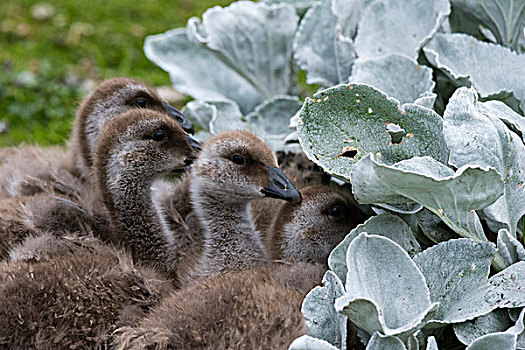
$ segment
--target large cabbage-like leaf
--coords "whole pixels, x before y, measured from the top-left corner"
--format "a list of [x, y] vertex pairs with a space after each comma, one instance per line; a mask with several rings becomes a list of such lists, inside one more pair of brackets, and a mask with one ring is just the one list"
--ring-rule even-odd
[[[494, 167], [503, 177], [504, 185], [504, 194], [490, 211], [492, 218], [496, 218], [507, 225], [511, 233], [515, 235], [518, 220], [525, 214], [525, 163], [525, 146], [520, 137], [506, 127], [499, 117], [500, 109], [492, 108], [493, 105], [486, 105], [478, 100], [477, 92], [473, 89], [459, 88], [454, 94], [450, 100], [445, 111], [443, 124], [445, 139], [450, 150], [449, 163], [457, 167], [468, 165], [475, 165], [483, 167]], [[508, 106], [508, 114], [513, 113]]]
[[377, 0], [367, 7], [363, 14], [359, 23], [359, 29], [355, 39], [355, 46], [359, 57], [366, 58], [381, 56], [395, 53], [404, 55], [417, 60], [419, 49], [427, 43], [437, 31], [450, 12], [450, 5], [448, 0], [433, 0], [429, 1], [411, 0]]
[[[265, 100], [277, 95], [291, 94], [294, 84], [292, 68], [292, 56], [293, 52], [292, 43], [299, 19], [293, 6], [286, 4], [268, 5], [264, 3], [256, 3], [249, 1], [239, 1], [225, 8], [217, 6], [208, 10], [202, 15], [202, 25], [197, 17], [188, 19], [187, 30], [190, 41], [201, 44], [212, 52], [229, 67], [250, 82]], [[217, 68], [212, 68], [206, 73], [215, 72]]]
[[371, 152], [380, 154], [382, 161], [391, 164], [411, 157], [428, 155], [446, 164], [448, 153], [442, 133], [442, 119], [432, 110], [412, 104], [406, 104], [400, 107], [398, 101], [367, 85], [357, 84], [348, 84], [331, 88], [315, 94], [312, 99], [307, 98], [299, 113], [298, 134], [301, 145], [307, 157], [322, 167], [331, 174], [348, 180], [353, 166], [357, 161]]
[[172, 83], [176, 89], [196, 99], [230, 99], [239, 103], [244, 111], [248, 111], [253, 109], [255, 105], [259, 104], [263, 99], [251, 84], [217, 58], [213, 53], [194, 44], [189, 42], [184, 28], [179, 28], [157, 35], [148, 36], [145, 41], [144, 50], [147, 57], [152, 61], [170, 74]]
[[472, 320], [457, 324], [454, 324], [453, 328], [457, 337], [463, 344], [468, 345], [476, 339], [487, 334], [499, 332], [503, 332], [514, 325], [514, 322], [509, 318], [508, 310], [504, 309], [497, 309], [485, 315]]
[[461, 34], [437, 34], [424, 49], [425, 55], [434, 66], [449, 73], [455, 79], [468, 79], [482, 98], [495, 98], [500, 99], [507, 98], [512, 93], [517, 100], [521, 102], [521, 109], [524, 110], [525, 96], [525, 86], [522, 79], [525, 74], [525, 55], [519, 55], [507, 48], [497, 45], [479, 41], [469, 35]]
[[[335, 85], [339, 83], [346, 82], [350, 75], [353, 61], [355, 57], [354, 46], [352, 40], [340, 33], [342, 32], [336, 29], [337, 24], [335, 15], [332, 11], [332, 0], [322, 0], [310, 8], [301, 22], [297, 33], [294, 40], [294, 56], [300, 68], [306, 71], [307, 75], [307, 83], [312, 84], [320, 84], [327, 87]], [[318, 38], [322, 38], [322, 40], [315, 40]]]
[[342, 282], [332, 271], [327, 271], [324, 276], [322, 281], [324, 286], [317, 286], [308, 293], [303, 301], [301, 310], [306, 320], [307, 334], [316, 338], [322, 339], [340, 348], [346, 343], [346, 332], [347, 320], [346, 316], [337, 313], [334, 307], [335, 299], [343, 295], [344, 289]]
[[525, 2], [521, 0], [451, 0], [452, 5], [456, 8], [460, 9], [463, 13], [475, 17], [476, 21], [489, 28], [496, 38], [499, 43], [512, 48], [517, 51], [518, 47], [519, 39], [525, 26]]
[[326, 341], [306, 335], [304, 335], [294, 340], [290, 346], [288, 350], [338, 350], [337, 348]]
[[482, 350], [505, 349], [516, 349], [517, 342], [519, 334], [523, 332], [524, 328], [523, 320], [524, 312], [522, 312], [518, 320], [515, 325], [504, 332], [493, 333], [482, 336], [473, 341], [465, 350]]
[[362, 233], [350, 243], [347, 253], [347, 262], [348, 272], [346, 280], [346, 294], [336, 300], [335, 308], [349, 317], [355, 325], [371, 334], [378, 332], [385, 336], [397, 335], [403, 340], [415, 332], [424, 325], [425, 320], [433, 316], [435, 305], [430, 302], [430, 295], [423, 276], [406, 251], [388, 238]]
[[290, 118], [301, 108], [302, 104], [296, 96], [278, 96], [264, 102], [260, 105], [256, 107], [254, 111], [244, 117], [250, 125], [251, 130], [264, 137], [265, 141], [271, 146], [274, 151], [278, 151], [283, 149], [285, 137], [290, 133], [289, 124]]
[[427, 93], [432, 93], [435, 84], [432, 78], [432, 70], [428, 67], [419, 65], [415, 60], [399, 55], [393, 54], [387, 56], [365, 59], [360, 58], [355, 61], [351, 76], [349, 80], [350, 83], [362, 83], [370, 85], [382, 91], [389, 96], [396, 98], [401, 104], [414, 102], [421, 97], [427, 96]]
[[374, 0], [332, 0], [332, 10], [336, 17], [337, 23], [337, 29], [342, 35], [353, 39], [357, 32], [359, 22], [362, 17], [364, 9]]
[[379, 332], [375, 332], [372, 336], [370, 340], [367, 345], [366, 350], [406, 350], [406, 348], [402, 341], [398, 338], [394, 336], [382, 336]]
[[357, 162], [352, 171], [351, 180], [354, 194], [357, 200], [363, 203], [392, 202], [405, 202], [410, 200], [421, 204], [438, 216], [451, 228], [461, 236], [478, 240], [486, 240], [481, 224], [475, 210], [481, 209], [493, 203], [503, 192], [503, 184], [500, 176], [494, 168], [484, 169], [476, 167], [462, 167], [455, 174], [451, 169], [429, 157], [418, 157], [403, 161], [391, 166], [380, 163], [370, 155]]
[[365, 232], [369, 234], [377, 235], [387, 237], [399, 245], [412, 256], [419, 252], [421, 248], [409, 226], [399, 217], [391, 214], [381, 214], [370, 218], [364, 223], [359, 225], [350, 232], [345, 238], [330, 254], [328, 260], [328, 264], [331, 270], [335, 272], [342, 282], [346, 282], [347, 267], [346, 258], [347, 251], [350, 244], [360, 233]]
[[414, 261], [424, 276], [430, 291], [431, 301], [440, 303], [438, 309], [433, 319], [434, 322], [452, 323], [463, 322], [481, 315], [490, 311], [480, 305], [480, 310], [476, 309], [476, 305], [468, 305], [467, 303], [472, 293], [478, 289], [482, 290], [487, 283], [487, 279], [491, 263], [496, 251], [494, 245], [489, 242], [478, 242], [468, 239], [454, 239], [429, 248], [414, 257]]

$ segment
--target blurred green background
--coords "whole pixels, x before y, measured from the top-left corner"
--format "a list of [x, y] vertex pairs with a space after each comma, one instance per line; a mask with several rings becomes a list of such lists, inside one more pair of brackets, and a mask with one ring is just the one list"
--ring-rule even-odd
[[143, 53], [143, 43], [147, 35], [160, 33], [173, 28], [185, 26], [187, 19], [192, 16], [200, 16], [206, 9], [215, 5], [225, 6], [233, 1], [223, 0], [144, 0], [133, 2], [126, 0], [55, 0], [47, 2], [24, 0], [1, 0], [0, 8], [0, 147], [16, 145], [22, 142], [44, 145], [63, 144], [68, 137], [76, 108], [86, 93], [100, 80], [112, 77], [123, 76], [137, 78], [157, 87], [170, 85], [169, 75], [149, 61]]

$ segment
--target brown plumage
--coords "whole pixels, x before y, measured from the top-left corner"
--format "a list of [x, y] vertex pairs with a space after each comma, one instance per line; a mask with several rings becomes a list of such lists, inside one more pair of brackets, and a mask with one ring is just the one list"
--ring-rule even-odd
[[187, 136], [174, 120], [163, 114], [146, 110], [132, 110], [105, 124], [96, 147], [94, 163], [96, 182], [102, 199], [108, 210], [114, 235], [117, 242], [131, 251], [131, 256], [124, 252], [103, 244], [94, 237], [56, 236], [49, 234], [26, 238], [24, 243], [13, 248], [11, 252], [14, 260], [0, 265], [0, 324], [5, 325], [0, 331], [0, 343], [18, 348], [33, 348], [106, 347], [111, 333], [120, 322], [137, 316], [158, 300], [163, 291], [167, 292], [173, 286], [156, 272], [138, 265], [134, 267], [133, 260], [157, 265], [168, 272], [174, 269], [170, 255], [173, 243], [151, 201], [150, 188], [155, 177], [170, 171], [184, 168], [192, 158], [194, 151], [188, 143]]
[[204, 230], [203, 249], [190, 279], [196, 276], [208, 276], [229, 271], [249, 268], [267, 263], [266, 252], [259, 235], [253, 224], [249, 207], [251, 201], [268, 196], [291, 201], [300, 201], [300, 194], [278, 168], [275, 155], [264, 141], [251, 132], [238, 130], [224, 133], [212, 138], [204, 145], [189, 174], [189, 183], [192, 208]]
[[176, 120], [188, 131], [194, 130], [192, 124], [175, 109], [164, 101], [152, 88], [137, 80], [126, 78], [112, 78], [104, 81], [88, 96], [84, 100], [78, 110], [67, 152], [59, 147], [42, 148], [35, 146], [23, 146], [0, 149], [0, 199], [14, 195], [32, 195], [49, 189], [53, 189], [71, 199], [75, 199], [76, 189], [84, 183], [88, 176], [92, 162], [94, 147], [99, 134], [105, 122], [129, 110], [144, 108], [156, 111], [170, 116]]
[[325, 268], [303, 263], [295, 264], [273, 264], [248, 270], [226, 274], [212, 279], [205, 279], [186, 288], [175, 292], [165, 299], [151, 312], [141, 320], [118, 330], [115, 340], [115, 348], [122, 349], [286, 349], [295, 338], [304, 334], [306, 329], [303, 317], [300, 310], [302, 301], [306, 293], [321, 280]]

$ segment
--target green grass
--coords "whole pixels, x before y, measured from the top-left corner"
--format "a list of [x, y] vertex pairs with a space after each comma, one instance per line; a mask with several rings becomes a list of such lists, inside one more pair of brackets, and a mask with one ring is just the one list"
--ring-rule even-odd
[[[143, 54], [143, 42], [147, 35], [160, 33], [176, 27], [183, 27], [189, 17], [201, 15], [206, 9], [215, 5], [225, 6], [233, 1], [226, 0], [144, 0], [133, 2], [126, 0], [92, 0], [88, 1], [66, 0], [48, 1], [54, 7], [54, 16], [44, 20], [35, 19], [31, 13], [32, 6], [42, 2], [26, 0], [2, 0], [0, 6], [0, 121], [9, 122], [9, 132], [0, 135], [0, 147], [22, 143], [63, 144], [69, 134], [75, 110], [85, 93], [81, 83], [88, 79], [97, 80], [118, 76], [135, 77], [153, 85], [169, 85], [169, 75], [149, 61]], [[28, 76], [27, 72], [32, 72], [34, 79], [22, 79]]]

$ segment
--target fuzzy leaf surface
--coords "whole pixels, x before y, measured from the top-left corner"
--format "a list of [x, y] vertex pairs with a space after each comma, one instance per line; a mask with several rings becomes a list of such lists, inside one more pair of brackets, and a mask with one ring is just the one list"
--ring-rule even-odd
[[[370, 153], [380, 153], [382, 161], [389, 164], [413, 157], [427, 155], [446, 163], [449, 154], [442, 133], [442, 118], [431, 110], [414, 104], [406, 104], [400, 107], [398, 101], [367, 85], [357, 84], [346, 84], [337, 86], [315, 94], [312, 99], [307, 98], [299, 113], [298, 132], [299, 140], [306, 156], [332, 175], [348, 180], [350, 176], [350, 171], [356, 162]], [[392, 144], [393, 140], [399, 143]]]
[[237, 73], [228, 67], [211, 52], [192, 43], [188, 40], [185, 28], [178, 28], [161, 34], [148, 36], [145, 41], [144, 50], [147, 57], [157, 65], [169, 73], [174, 87], [178, 90], [196, 99], [210, 100], [219, 99], [228, 99], [238, 102], [244, 110], [251, 110], [263, 100], [255, 88]]
[[[321, 0], [309, 9], [302, 21], [294, 40], [294, 56], [300, 68], [306, 71], [307, 75], [307, 83], [312, 84], [319, 84], [327, 87], [346, 82], [350, 75], [355, 55], [355, 51], [353, 42], [350, 38], [343, 35], [340, 30], [337, 30], [337, 23], [336, 16], [332, 10], [332, 4], [333, 0]], [[316, 40], [319, 38], [323, 40]]]
[[[498, 116], [500, 110], [479, 101], [475, 89], [459, 88], [452, 96], [445, 111], [443, 124], [445, 139], [450, 150], [449, 163], [457, 167], [472, 165], [495, 168], [503, 176], [504, 186], [504, 194], [492, 208], [488, 208], [491, 218], [506, 224], [510, 232], [515, 235], [518, 220], [525, 214], [525, 146], [520, 137], [510, 130]], [[509, 107], [505, 107], [508, 114], [513, 113]]]
[[406, 338], [418, 330], [435, 311], [435, 305], [430, 302], [430, 294], [422, 274], [406, 252], [399, 245], [387, 238], [375, 235], [361, 234], [351, 242], [347, 252], [347, 264], [348, 270], [345, 289], [345, 295], [337, 299], [335, 305], [336, 310], [348, 316], [357, 327], [361, 328], [371, 334], [378, 332], [386, 336], [397, 335]]
[[468, 239], [454, 239], [436, 245], [415, 256], [414, 261], [424, 276], [430, 291], [432, 302], [439, 302], [439, 307], [432, 321], [447, 323], [455, 323], [474, 318], [482, 314], [486, 310], [477, 311], [476, 305], [468, 305], [467, 301], [471, 298], [471, 294], [478, 289], [482, 290], [486, 284], [491, 263], [496, 251], [494, 244], [487, 242], [478, 242]]
[[401, 104], [410, 103], [414, 103], [418, 98], [427, 96], [427, 93], [431, 94], [434, 88], [435, 84], [432, 78], [432, 70], [428, 67], [419, 65], [416, 61], [410, 58], [395, 54], [390, 55], [365, 59], [360, 58], [356, 60], [349, 81], [351, 83], [361, 83], [370, 85], [382, 91], [389, 96], [396, 98]]
[[509, 98], [511, 93], [520, 104], [523, 111], [525, 99], [525, 86], [522, 81], [522, 77], [525, 76], [525, 55], [519, 55], [507, 48], [493, 44], [481, 42], [466, 34], [437, 34], [430, 43], [423, 49], [428, 60], [436, 67], [446, 72], [456, 79], [468, 79], [482, 98], [501, 99]]
[[498, 231], [497, 243], [497, 247], [500, 255], [504, 260], [508, 267], [509, 266], [519, 261], [525, 261], [525, 249], [523, 245], [512, 235], [506, 229], [502, 229]]
[[403, 343], [400, 339], [394, 336], [384, 336], [377, 332], [375, 332], [372, 336], [370, 340], [367, 345], [366, 350], [407, 350]]
[[411, 256], [420, 252], [421, 248], [409, 226], [399, 217], [391, 214], [381, 214], [370, 218], [364, 223], [359, 225], [350, 232], [345, 238], [330, 254], [328, 260], [328, 264], [331, 270], [335, 272], [342, 282], [346, 282], [347, 267], [346, 256], [349, 245], [357, 236], [363, 232], [373, 235], [377, 235], [386, 237], [398, 244]]
[[327, 341], [340, 349], [346, 340], [346, 324], [347, 320], [346, 316], [337, 313], [334, 307], [335, 299], [343, 295], [344, 291], [343, 284], [336, 274], [331, 271], [327, 271], [323, 278], [323, 286], [317, 286], [308, 293], [303, 302], [301, 310], [306, 321], [307, 333], [310, 336]]
[[451, 228], [461, 236], [478, 240], [486, 240], [479, 218], [475, 211], [487, 207], [503, 194], [503, 183], [497, 171], [491, 168], [485, 169], [474, 167], [462, 167], [456, 173], [450, 168], [430, 157], [419, 157], [402, 161], [392, 166], [380, 163], [370, 155], [357, 162], [352, 171], [351, 180], [355, 197], [360, 203], [395, 202], [402, 202], [413, 201], [421, 204], [438, 216]]
[[453, 325], [454, 332], [457, 337], [463, 344], [468, 345], [478, 338], [491, 333], [503, 332], [514, 325], [514, 323], [510, 318], [506, 309], [497, 309], [483, 316], [481, 316], [473, 320]]
[[337, 348], [326, 341], [306, 335], [304, 335], [296, 339], [295, 339], [289, 347], [289, 350], [337, 350]]
[[525, 2], [518, 0], [451, 0], [451, 4], [465, 13], [474, 17], [479, 22], [490, 29], [499, 43], [505, 46], [512, 48], [517, 51], [520, 37], [525, 26]]
[[450, 12], [450, 5], [448, 0], [419, 1], [415, 0], [378, 0], [369, 5], [364, 12], [359, 23], [359, 29], [355, 39], [355, 46], [359, 57], [366, 58], [381, 56], [396, 53], [412, 58], [417, 59], [419, 49], [427, 43], [437, 31]]
[[[253, 85], [264, 99], [268, 99], [276, 95], [283, 95], [290, 94], [293, 87], [292, 70], [293, 39], [299, 19], [293, 6], [286, 4], [268, 5], [264, 3], [256, 3], [249, 1], [238, 1], [225, 8], [217, 6], [209, 9], [202, 15], [202, 24], [197, 17], [190, 18], [187, 25], [188, 36], [192, 42], [199, 43], [208, 49], [229, 67]], [[217, 67], [211, 67], [210, 71], [216, 72]]]
[[256, 107], [253, 112], [245, 116], [246, 121], [250, 124], [251, 130], [264, 137], [265, 141], [271, 146], [274, 151], [278, 151], [283, 149], [285, 137], [290, 134], [289, 123], [292, 116], [295, 115], [302, 105], [298, 98], [294, 96], [278, 96], [264, 102]]

